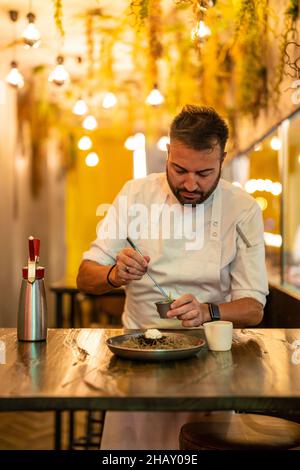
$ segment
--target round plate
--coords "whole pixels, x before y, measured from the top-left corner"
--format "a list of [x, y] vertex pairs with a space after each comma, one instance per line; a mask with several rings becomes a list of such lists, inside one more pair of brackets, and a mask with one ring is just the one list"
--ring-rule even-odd
[[113, 353], [120, 357], [133, 360], [150, 360], [161, 361], [182, 359], [190, 357], [196, 354], [204, 346], [205, 342], [203, 339], [190, 335], [164, 332], [163, 336], [175, 336], [179, 338], [183, 337], [190, 340], [190, 347], [179, 349], [141, 349], [129, 348], [121, 345], [123, 342], [129, 339], [140, 336], [143, 332], [141, 332], [126, 334], [113, 337], [106, 340], [106, 344]]

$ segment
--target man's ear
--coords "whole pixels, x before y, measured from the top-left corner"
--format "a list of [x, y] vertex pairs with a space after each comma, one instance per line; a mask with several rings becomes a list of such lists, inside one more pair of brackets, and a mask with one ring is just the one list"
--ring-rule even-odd
[[225, 159], [227, 155], [227, 152], [224, 152], [221, 158], [221, 162], [222, 164]]
[[170, 144], [166, 144], [166, 152], [167, 150], [166, 160], [168, 161], [170, 153]]

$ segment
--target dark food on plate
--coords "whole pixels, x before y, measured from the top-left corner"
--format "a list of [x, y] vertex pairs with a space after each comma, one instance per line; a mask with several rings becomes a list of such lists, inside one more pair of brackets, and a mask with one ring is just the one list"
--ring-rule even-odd
[[191, 346], [195, 346], [198, 344], [194, 341], [192, 341], [192, 338], [184, 335], [173, 334], [163, 335], [159, 338], [155, 339], [151, 338], [146, 338], [144, 333], [143, 334], [133, 337], [122, 342], [122, 347], [134, 349], [149, 349], [153, 350], [158, 349], [180, 349], [191, 348]]

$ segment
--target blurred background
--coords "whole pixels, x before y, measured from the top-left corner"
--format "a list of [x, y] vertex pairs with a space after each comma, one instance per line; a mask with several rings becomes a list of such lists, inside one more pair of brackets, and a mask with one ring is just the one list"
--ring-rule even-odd
[[299, 8], [296, 0], [113, 0], [16, 0], [12, 1], [0, 0], [0, 213], [1, 217], [0, 260], [0, 326], [15, 326], [22, 268], [27, 262], [27, 239], [30, 234], [41, 239], [41, 264], [45, 267], [50, 326], [57, 324], [54, 295], [49, 290], [55, 281], [64, 280], [64, 285], [73, 285], [82, 254], [96, 235], [98, 204], [111, 202], [124, 183], [129, 179], [164, 170], [166, 145], [170, 120], [187, 103], [212, 106], [228, 120], [231, 134], [223, 177], [242, 187], [256, 198], [263, 211], [269, 280], [298, 293], [300, 288], [300, 141]]

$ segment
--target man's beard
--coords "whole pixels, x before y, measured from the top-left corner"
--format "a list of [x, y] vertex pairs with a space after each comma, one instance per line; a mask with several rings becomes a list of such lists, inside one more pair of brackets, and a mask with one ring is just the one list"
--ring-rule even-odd
[[168, 168], [166, 166], [166, 174], [168, 183], [174, 195], [177, 199], [182, 205], [187, 204], [192, 205], [192, 207], [194, 207], [199, 204], [201, 204], [207, 200], [212, 193], [213, 193], [217, 186], [221, 177], [221, 164], [220, 167], [218, 175], [215, 181], [212, 186], [208, 191], [204, 192], [197, 191], [189, 193], [191, 194], [195, 194], [193, 195], [198, 196], [196, 200], [187, 198], [182, 195], [182, 193], [187, 192], [189, 192], [188, 191], [174, 187], [171, 182], [169, 178], [168, 172]]

